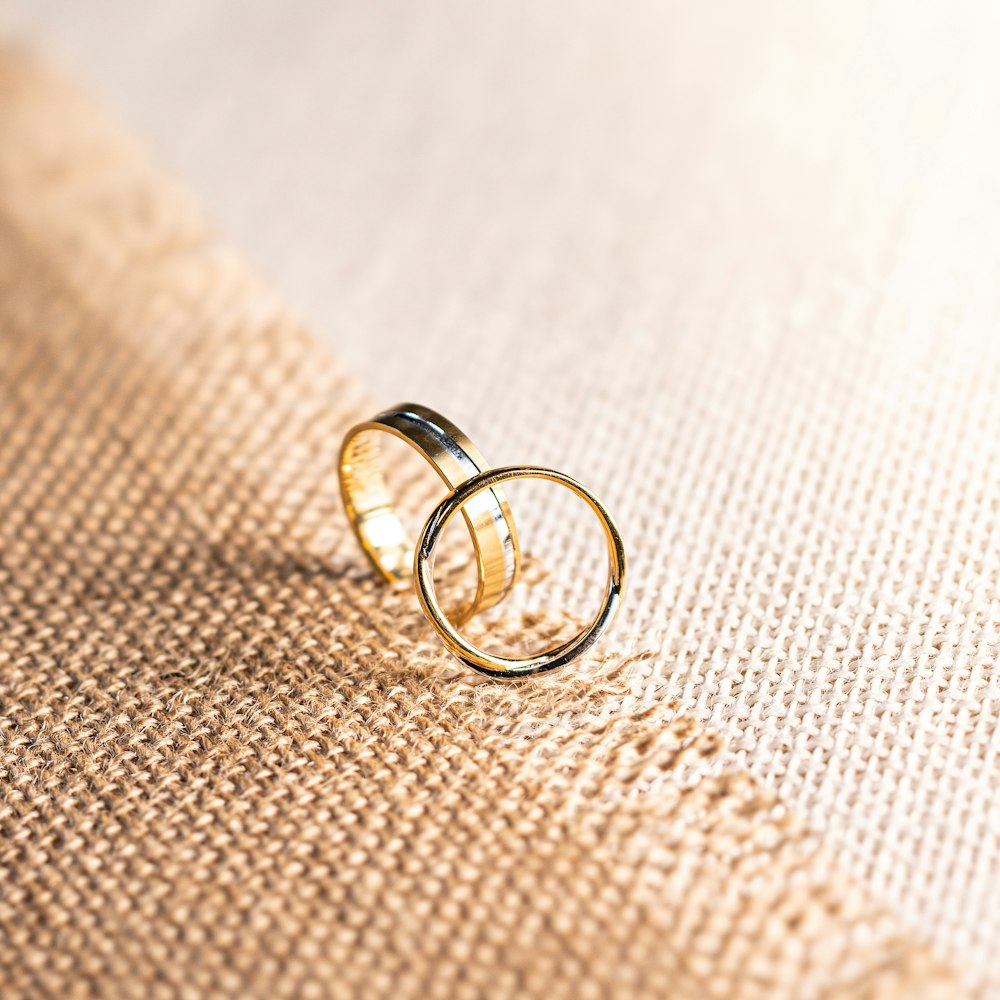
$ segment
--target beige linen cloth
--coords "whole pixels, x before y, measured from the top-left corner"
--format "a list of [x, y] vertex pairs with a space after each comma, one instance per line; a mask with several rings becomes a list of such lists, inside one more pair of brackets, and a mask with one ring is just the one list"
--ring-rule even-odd
[[[949, 997], [1000, 995], [1000, 818], [997, 813], [1000, 622], [1000, 292], [995, 73], [987, 14], [952, 33], [947, 18], [924, 18], [896, 48], [799, 24], [804, 50], [857, 74], [810, 78], [780, 45], [725, 71], [753, 83], [741, 104], [713, 102], [697, 56], [618, 36], [588, 7], [585, 26], [607, 26], [607, 66], [573, 45], [555, 54], [554, 80], [612, 79], [589, 121], [564, 124], [559, 137], [581, 168], [553, 179], [539, 160], [503, 160], [503, 121], [478, 119], [480, 90], [455, 86], [458, 129], [483, 142], [482, 182], [500, 180], [493, 224], [450, 300], [444, 292], [478, 217], [467, 201], [434, 243], [424, 224], [463, 188], [424, 181], [374, 248], [368, 229], [387, 208], [376, 199], [356, 205], [356, 230], [329, 245], [344, 355], [376, 359], [368, 391], [215, 238], [200, 214], [75, 87], [12, 48], [0, 56], [0, 989], [2, 997]], [[595, 657], [548, 681], [511, 687], [475, 678], [447, 658], [409, 596], [379, 588], [362, 562], [339, 507], [334, 470], [341, 433], [402, 384], [458, 421], [494, 460], [549, 462], [585, 479], [618, 514], [634, 564], [623, 620]], [[525, 508], [529, 579], [498, 625], [499, 638], [542, 640], [593, 605], [592, 574], [569, 580], [559, 570], [592, 560], [556, 505]], [[440, 20], [399, 40], [403, 67], [436, 63], [462, 30]], [[689, 89], [693, 113], [658, 131], [652, 76]], [[552, 24], [522, 35], [501, 14], [493, 27], [530, 62], [549, 65]], [[905, 89], [888, 54], [905, 61], [944, 49], [944, 69]], [[357, 165], [397, 195], [408, 179], [390, 161]], [[432, 132], [418, 152], [447, 178], [452, 149]], [[608, 206], [596, 245], [574, 212], [581, 201]], [[382, 126], [415, 110], [375, 101], [363, 110]], [[694, 14], [676, 29], [684, 43], [714, 38]], [[722, 137], [760, 135], [735, 161]], [[483, 92], [505, 75], [461, 67]], [[454, 330], [477, 315], [488, 323], [456, 342]], [[537, 199], [532, 226], [510, 208]], [[462, 76], [444, 58], [442, 92]], [[854, 152], [839, 159], [829, 129]]]

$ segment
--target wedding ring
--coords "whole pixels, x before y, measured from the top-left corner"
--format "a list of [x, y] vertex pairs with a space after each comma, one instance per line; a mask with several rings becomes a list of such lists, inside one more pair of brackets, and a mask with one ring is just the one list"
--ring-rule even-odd
[[[391, 502], [381, 465], [381, 436], [388, 433], [404, 441], [425, 458], [452, 491], [489, 467], [487, 462], [465, 434], [443, 416], [426, 407], [405, 402], [353, 427], [344, 438], [340, 454], [339, 478], [346, 511], [357, 539], [380, 574], [391, 584], [411, 581], [414, 569], [414, 546]], [[490, 487], [478, 490], [461, 509], [469, 530], [477, 562], [477, 589], [473, 601], [453, 614], [459, 625], [503, 599], [513, 586], [520, 568], [520, 551], [512, 512], [501, 490]]]
[[[618, 611], [624, 591], [626, 568], [626, 558], [620, 533], [606, 508], [592, 493], [570, 477], [551, 469], [513, 466], [480, 472], [443, 499], [428, 518], [416, 546], [413, 571], [418, 598], [425, 614], [449, 650], [469, 667], [490, 676], [507, 678], [524, 677], [556, 669], [589, 650], [611, 623]], [[495, 493], [498, 486], [516, 479], [535, 479], [548, 480], [565, 486], [584, 500], [601, 521], [608, 550], [608, 575], [603, 602], [594, 620], [574, 637], [550, 649], [526, 658], [509, 658], [484, 652], [462, 637], [440, 607], [434, 591], [434, 560], [436, 546], [446, 525], [455, 514], [484, 494]]]

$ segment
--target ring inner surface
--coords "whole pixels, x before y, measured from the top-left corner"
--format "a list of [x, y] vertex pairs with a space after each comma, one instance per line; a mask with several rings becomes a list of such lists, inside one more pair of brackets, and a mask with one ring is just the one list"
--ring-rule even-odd
[[383, 472], [381, 438], [385, 431], [366, 428], [356, 433], [346, 446], [342, 459], [342, 466], [348, 486], [346, 497], [351, 509], [353, 523], [363, 546], [390, 582], [409, 580], [412, 576], [414, 543], [405, 530], [391, 500]]

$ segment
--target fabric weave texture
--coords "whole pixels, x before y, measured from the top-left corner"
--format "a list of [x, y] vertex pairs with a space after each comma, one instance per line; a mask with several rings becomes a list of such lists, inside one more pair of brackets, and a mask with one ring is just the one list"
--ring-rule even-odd
[[[72, 86], [17, 51], [0, 56], [0, 837], [0, 993], [13, 997], [953, 997], [996, 990], [998, 969], [988, 947], [998, 856], [988, 797], [997, 773], [996, 443], [1000, 355], [988, 335], [961, 352], [931, 330], [919, 345], [830, 339], [820, 351], [842, 374], [820, 391], [815, 349], [794, 331], [740, 353], [740, 377], [720, 360], [725, 340], [676, 356], [652, 430], [665, 439], [684, 408], [714, 412], [662, 463], [674, 500], [665, 531], [625, 533], [640, 552], [631, 614], [600, 657], [547, 681], [513, 687], [474, 678], [447, 657], [409, 596], [380, 588], [361, 560], [338, 503], [335, 467], [342, 432], [377, 408], [363, 387], [213, 235], [200, 213]], [[891, 831], [912, 830], [889, 877], [861, 879], [808, 814], [809, 797], [762, 778], [762, 758], [774, 774], [808, 767], [812, 787], [862, 789], [879, 808], [869, 835], [892, 854]], [[543, 513], [529, 581], [497, 629], [539, 641], [573, 623], [530, 604], [535, 583], [573, 545]], [[972, 901], [949, 925], [959, 952], [935, 945], [926, 906], [913, 920], [892, 880], [939, 885]], [[786, 385], [765, 419], [749, 421], [756, 399], [738, 387], [765, 382], [777, 356]], [[619, 487], [624, 524], [634, 527], [659, 482]], [[816, 396], [831, 410], [824, 434], [801, 432], [799, 421]], [[788, 489], [776, 494], [741, 459], [769, 458]], [[594, 453], [622, 458], [606, 440], [590, 441]]]

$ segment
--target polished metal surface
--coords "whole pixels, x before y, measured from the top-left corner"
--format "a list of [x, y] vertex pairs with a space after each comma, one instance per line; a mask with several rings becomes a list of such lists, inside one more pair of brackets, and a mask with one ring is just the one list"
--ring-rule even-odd
[[[414, 569], [414, 545], [401, 523], [382, 472], [381, 436], [388, 433], [408, 443], [434, 468], [450, 492], [488, 468], [488, 462], [460, 429], [431, 408], [406, 402], [379, 413], [375, 417], [352, 428], [345, 437], [340, 453], [339, 476], [346, 512], [360, 544], [384, 579], [393, 584], [410, 581]], [[477, 592], [471, 602], [453, 614], [459, 624], [502, 600], [514, 585], [520, 568], [520, 551], [513, 515], [501, 489], [482, 490], [461, 509], [469, 530], [477, 562]]]
[[[569, 476], [547, 468], [513, 466], [481, 472], [456, 489], [437, 506], [425, 524], [416, 548], [413, 571], [418, 599], [425, 613], [449, 650], [465, 664], [480, 672], [494, 677], [509, 678], [525, 677], [553, 670], [564, 665], [587, 651], [594, 645], [616, 616], [624, 593], [626, 570], [626, 558], [622, 538], [609, 512], [593, 494]], [[543, 479], [563, 485], [585, 501], [601, 522], [608, 550], [608, 578], [601, 607], [590, 624], [571, 639], [543, 652], [524, 658], [511, 658], [487, 653], [464, 639], [440, 607], [434, 591], [434, 564], [435, 548], [446, 525], [454, 515], [481, 496], [495, 492], [498, 486], [517, 479]]]

